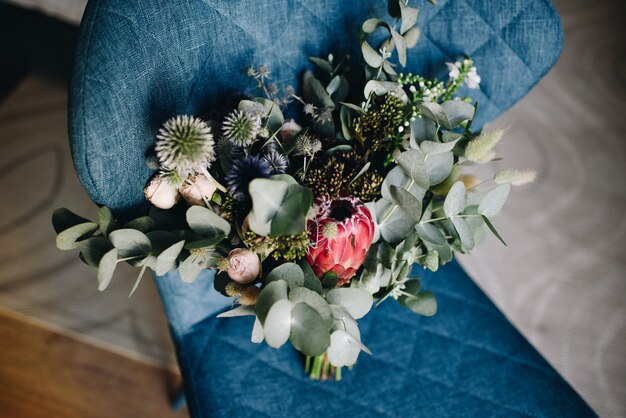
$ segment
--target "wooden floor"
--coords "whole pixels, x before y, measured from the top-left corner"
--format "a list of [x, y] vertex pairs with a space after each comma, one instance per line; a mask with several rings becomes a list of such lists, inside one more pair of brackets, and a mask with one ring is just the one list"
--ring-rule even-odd
[[78, 337], [6, 311], [0, 311], [0, 339], [2, 346], [0, 353], [0, 416], [9, 418], [61, 418], [88, 417], [92, 418], [181, 417], [187, 416], [186, 410], [175, 412], [168, 407], [168, 398], [180, 381], [179, 375], [174, 371], [113, 351], [109, 348], [99, 347]]

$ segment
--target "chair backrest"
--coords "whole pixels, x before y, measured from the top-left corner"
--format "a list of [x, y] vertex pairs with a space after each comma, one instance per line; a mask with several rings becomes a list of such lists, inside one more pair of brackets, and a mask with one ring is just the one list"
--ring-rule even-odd
[[[227, 95], [244, 91], [253, 94], [255, 87], [245, 73], [248, 65], [269, 64], [273, 81], [280, 86], [297, 85], [303, 70], [310, 67], [307, 57], [349, 53], [358, 60], [358, 28], [366, 18], [386, 15], [387, 0], [184, 0], [91, 0], [88, 5], [81, 26], [70, 93], [69, 124], [73, 156], [78, 176], [92, 199], [119, 212], [145, 209], [143, 187], [152, 173], [145, 162], [146, 154], [153, 145], [156, 130], [168, 118], [177, 114], [203, 115], [223, 105]], [[470, 93], [481, 105], [475, 127], [493, 119], [520, 99], [552, 67], [560, 52], [563, 37], [559, 18], [549, 0], [440, 0], [435, 7], [422, 0], [413, 0], [412, 4], [421, 8], [418, 24], [423, 32], [417, 47], [411, 50], [406, 72], [445, 75], [445, 61], [453, 61], [466, 54], [472, 56], [482, 78], [481, 89]]]

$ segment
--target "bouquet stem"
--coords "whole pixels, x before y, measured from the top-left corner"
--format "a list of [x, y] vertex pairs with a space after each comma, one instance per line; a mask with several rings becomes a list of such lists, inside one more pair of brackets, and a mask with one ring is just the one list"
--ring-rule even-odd
[[323, 380], [321, 381], [332, 380], [341, 381], [342, 375], [342, 367], [335, 367], [329, 362], [327, 354], [325, 353], [318, 356], [306, 356], [305, 363], [305, 372], [309, 375], [312, 380]]

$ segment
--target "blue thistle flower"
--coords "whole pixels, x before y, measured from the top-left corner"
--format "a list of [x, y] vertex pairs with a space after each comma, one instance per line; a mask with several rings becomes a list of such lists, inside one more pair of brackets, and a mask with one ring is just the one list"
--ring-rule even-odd
[[234, 198], [240, 201], [245, 200], [248, 196], [248, 186], [250, 182], [256, 178], [269, 178], [272, 171], [267, 161], [256, 155], [248, 155], [233, 162], [231, 167], [225, 179], [230, 193], [232, 194]]
[[272, 175], [279, 174], [283, 174], [286, 172], [288, 165], [286, 157], [281, 153], [275, 149], [272, 149], [266, 153], [263, 158], [268, 164], [271, 170]]

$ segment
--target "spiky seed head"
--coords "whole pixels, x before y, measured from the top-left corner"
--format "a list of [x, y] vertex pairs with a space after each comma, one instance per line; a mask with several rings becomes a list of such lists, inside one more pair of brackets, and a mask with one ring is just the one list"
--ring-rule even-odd
[[533, 182], [536, 178], [537, 174], [534, 170], [502, 170], [495, 175], [494, 179], [497, 184], [504, 184], [521, 185]]
[[256, 140], [261, 128], [261, 117], [257, 114], [246, 112], [239, 110], [235, 110], [228, 115], [225, 119], [222, 126], [222, 133], [233, 145], [241, 147], [247, 147], [253, 144]]
[[161, 165], [168, 170], [176, 170], [182, 177], [195, 172], [200, 172], [207, 169], [215, 159], [215, 153], [213, 136], [207, 123], [196, 117], [184, 115], [169, 119], [158, 132], [155, 150]]
[[469, 141], [465, 149], [465, 157], [470, 161], [480, 163], [489, 161], [495, 157], [495, 153], [493, 150], [500, 141], [504, 134], [503, 129], [491, 132], [484, 132], [474, 139]]
[[283, 174], [287, 171], [288, 165], [287, 158], [281, 153], [275, 149], [272, 149], [264, 155], [263, 159], [267, 162], [269, 166], [272, 171], [272, 175], [277, 174]]
[[295, 148], [295, 154], [308, 157], [312, 157], [323, 148], [320, 140], [313, 136], [309, 135], [302, 135], [297, 138]]
[[180, 175], [178, 171], [174, 170], [163, 170], [159, 173], [163, 179], [175, 187], [180, 188], [185, 182], [187, 178]]

